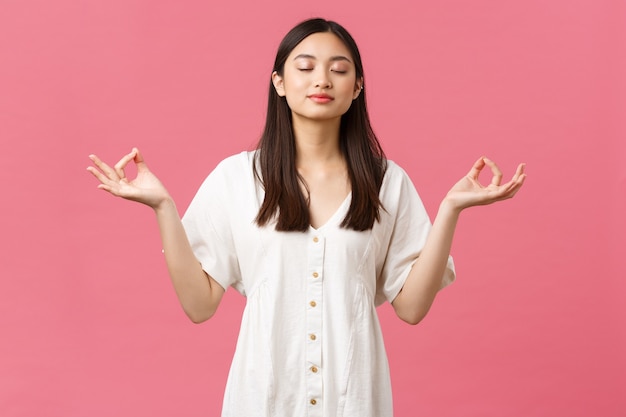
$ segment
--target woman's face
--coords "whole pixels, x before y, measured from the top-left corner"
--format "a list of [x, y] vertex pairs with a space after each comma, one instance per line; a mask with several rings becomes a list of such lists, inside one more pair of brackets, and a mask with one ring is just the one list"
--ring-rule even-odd
[[311, 34], [297, 45], [286, 60], [282, 76], [275, 72], [271, 76], [277, 92], [280, 96], [285, 97], [295, 119], [300, 118], [322, 121], [340, 118], [349, 108], [353, 100], [357, 98], [361, 91], [362, 79], [357, 79], [354, 62], [349, 50], [336, 35], [326, 32]]

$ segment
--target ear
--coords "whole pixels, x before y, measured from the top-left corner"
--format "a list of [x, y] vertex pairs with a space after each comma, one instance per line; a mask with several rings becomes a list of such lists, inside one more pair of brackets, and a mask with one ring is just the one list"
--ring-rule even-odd
[[280, 97], [284, 97], [285, 95], [283, 78], [279, 75], [277, 71], [272, 72], [272, 82], [277, 93]]
[[353, 95], [353, 100], [357, 99], [363, 89], [364, 81], [363, 77], [362, 77], [356, 80], [355, 87]]

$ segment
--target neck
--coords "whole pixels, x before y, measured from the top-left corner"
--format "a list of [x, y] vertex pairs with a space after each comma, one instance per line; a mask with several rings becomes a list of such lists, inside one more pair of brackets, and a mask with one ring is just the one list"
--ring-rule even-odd
[[308, 119], [304, 120], [294, 117], [293, 120], [293, 128], [296, 145], [296, 165], [299, 167], [306, 165], [332, 162], [343, 159], [339, 144], [339, 138], [340, 118], [335, 119], [322, 122]]

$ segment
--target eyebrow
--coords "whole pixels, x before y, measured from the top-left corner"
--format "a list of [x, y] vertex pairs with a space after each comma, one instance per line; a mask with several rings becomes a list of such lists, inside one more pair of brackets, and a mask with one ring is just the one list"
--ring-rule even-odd
[[[352, 61], [348, 58], [344, 56], [340, 55], [336, 56], [332, 56], [329, 60], [333, 62], [336, 61], [346, 61], [352, 63]], [[298, 59], [311, 59], [315, 60], [318, 59], [314, 56], [309, 54], [300, 54], [293, 58], [294, 61]]]

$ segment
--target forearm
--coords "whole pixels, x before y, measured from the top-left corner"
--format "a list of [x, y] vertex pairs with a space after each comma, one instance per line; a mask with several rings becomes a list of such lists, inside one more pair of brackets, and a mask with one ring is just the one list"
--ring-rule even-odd
[[160, 231], [165, 258], [170, 276], [176, 293], [185, 312], [192, 321], [197, 323], [207, 320], [215, 313], [224, 292], [223, 288], [203, 271], [201, 265], [195, 256], [193, 252], [174, 203], [170, 198], [158, 206], [155, 211]]
[[401, 291], [392, 303], [397, 315], [403, 320], [411, 324], [416, 324], [424, 318], [431, 306], [437, 293], [441, 287], [442, 278], [445, 272], [455, 230], [460, 212], [460, 210], [444, 199], [440, 207], [426, 242], [419, 257], [413, 266]]

